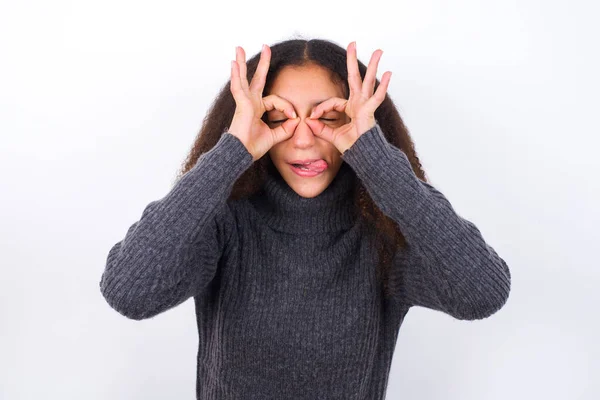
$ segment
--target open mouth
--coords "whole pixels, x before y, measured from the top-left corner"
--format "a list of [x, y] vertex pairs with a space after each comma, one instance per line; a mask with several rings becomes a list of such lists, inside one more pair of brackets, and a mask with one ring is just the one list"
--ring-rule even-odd
[[302, 164], [291, 164], [295, 167], [299, 169], [306, 170], [306, 171], [310, 171], [310, 169], [306, 166]]
[[318, 175], [327, 170], [328, 164], [323, 160], [316, 160], [316, 161], [309, 163], [300, 164], [296, 163], [289, 163], [293, 171], [298, 175], [304, 177], [313, 177]]

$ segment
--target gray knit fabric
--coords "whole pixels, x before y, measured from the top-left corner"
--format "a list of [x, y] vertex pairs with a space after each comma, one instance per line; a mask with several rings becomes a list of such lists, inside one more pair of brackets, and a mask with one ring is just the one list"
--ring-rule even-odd
[[[507, 302], [512, 281], [508, 266], [485, 240], [475, 225], [457, 214], [442, 193], [416, 177], [404, 153], [388, 143], [378, 125], [363, 134], [342, 156], [344, 162], [334, 181], [319, 196], [309, 199], [297, 195], [277, 173], [271, 173], [261, 192], [251, 198], [233, 201], [227, 199], [235, 182], [252, 163], [252, 157], [240, 140], [226, 131], [212, 150], [202, 155], [195, 166], [161, 199], [148, 203], [139, 221], [133, 223], [122, 240], [111, 247], [100, 283], [101, 292], [110, 306], [123, 315], [136, 320], [150, 318], [194, 297], [199, 338], [196, 393], [198, 399], [307, 399], [384, 400], [397, 333], [410, 306], [419, 306], [442, 312], [462, 321], [488, 318]], [[361, 180], [380, 210], [397, 222], [408, 244], [394, 256], [391, 280], [399, 293], [387, 300], [376, 280], [377, 250], [368, 243], [365, 227], [352, 211], [352, 192], [356, 178]]]

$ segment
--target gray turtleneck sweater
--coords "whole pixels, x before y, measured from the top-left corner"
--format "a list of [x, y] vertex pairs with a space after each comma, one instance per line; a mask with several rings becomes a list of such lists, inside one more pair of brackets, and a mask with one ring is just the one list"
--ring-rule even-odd
[[[476, 225], [458, 215], [442, 193], [416, 177], [404, 152], [388, 143], [378, 125], [363, 134], [342, 156], [344, 163], [332, 183], [318, 196], [305, 199], [294, 192], [278, 174], [270, 174], [261, 192], [251, 198], [232, 201], [227, 199], [235, 182], [252, 163], [252, 157], [238, 138], [226, 132], [212, 149], [203, 155], [163, 198], [148, 203], [139, 220], [131, 225], [124, 238], [110, 249], [100, 283], [101, 292], [109, 305], [123, 315], [136, 320], [150, 318], [194, 297], [198, 334], [196, 399], [307, 399], [384, 400], [397, 333], [410, 306], [419, 306], [442, 312], [462, 321], [487, 318], [502, 307], [510, 294], [511, 276], [507, 264], [485, 240]], [[352, 211], [352, 192], [355, 179], [360, 179], [379, 208], [399, 225], [407, 244], [393, 259], [391, 280], [400, 291], [388, 300], [376, 282], [377, 250], [369, 245], [364, 228]]]

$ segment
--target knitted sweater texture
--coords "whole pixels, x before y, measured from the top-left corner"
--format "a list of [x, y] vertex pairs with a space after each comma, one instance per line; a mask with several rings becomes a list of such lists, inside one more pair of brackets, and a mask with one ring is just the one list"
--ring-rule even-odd
[[[303, 198], [293, 191], [278, 173], [270, 174], [261, 192], [247, 199], [227, 200], [236, 181], [252, 164], [252, 157], [240, 140], [226, 131], [212, 149], [200, 156], [195, 166], [186, 173], [163, 198], [148, 203], [139, 220], [131, 225], [124, 238], [110, 249], [99, 287], [108, 304], [122, 315], [137, 320], [150, 318], [194, 298], [198, 335], [196, 399], [305, 399], [384, 400], [398, 331], [410, 307], [419, 306], [442, 312], [462, 321], [487, 318], [506, 304], [512, 283], [508, 265], [484, 239], [475, 225], [457, 214], [444, 195], [415, 175], [405, 154], [387, 142], [378, 124], [363, 134], [342, 156], [344, 162], [332, 183], [316, 198]], [[398, 293], [386, 299], [376, 277], [378, 253], [368, 240], [365, 227], [353, 211], [352, 196], [355, 180], [360, 179], [381, 211], [397, 223], [407, 242], [394, 256], [390, 278]]]

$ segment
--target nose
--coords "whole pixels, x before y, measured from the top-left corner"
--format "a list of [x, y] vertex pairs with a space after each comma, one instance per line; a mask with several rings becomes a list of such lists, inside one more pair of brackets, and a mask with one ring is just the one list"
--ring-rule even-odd
[[301, 118], [301, 119], [296, 127], [292, 137], [292, 139], [296, 147], [303, 148], [309, 147], [313, 145], [316, 137], [309, 126], [305, 123], [305, 118]]

